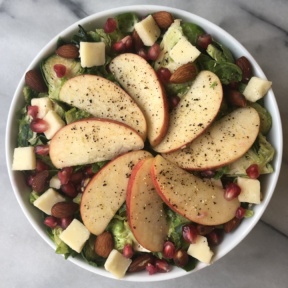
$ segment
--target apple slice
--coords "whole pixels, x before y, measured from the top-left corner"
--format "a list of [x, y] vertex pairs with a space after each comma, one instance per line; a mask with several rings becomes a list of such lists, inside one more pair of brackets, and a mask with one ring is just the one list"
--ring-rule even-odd
[[157, 155], [153, 162], [151, 170], [151, 175], [156, 189], [162, 199], [171, 209], [192, 221], [204, 225], [218, 225], [227, 222], [235, 217], [236, 210], [240, 205], [238, 198], [229, 201], [224, 198], [224, 189], [216, 185], [213, 185], [213, 182], [207, 182], [180, 168], [175, 164], [167, 160], [160, 155]]
[[203, 132], [212, 122], [216, 116], [220, 108], [223, 96], [222, 86], [218, 76], [209, 71], [201, 71], [197, 76], [188, 92], [180, 101], [176, 107], [170, 114], [169, 127], [166, 135], [160, 144], [152, 148], [159, 153], [166, 153], [174, 151], [186, 145], [191, 142]]
[[218, 168], [233, 162], [246, 153], [253, 144], [259, 132], [260, 120], [258, 113], [254, 108], [250, 107], [239, 108], [214, 123], [202, 134], [186, 147], [167, 154], [162, 154], [163, 157], [183, 168], [189, 170], [209, 170]]
[[141, 246], [153, 252], [158, 252], [163, 250], [163, 245], [168, 233], [168, 225], [165, 212], [163, 210], [163, 202], [162, 200], [156, 191], [150, 175], [151, 166], [154, 158], [146, 158], [148, 159], [141, 160], [133, 169], [128, 185], [126, 202], [128, 222], [134, 236]]
[[85, 189], [81, 200], [80, 209], [81, 217], [85, 226], [92, 234], [97, 235], [101, 234], [105, 229], [115, 214], [125, 201], [128, 182], [133, 167], [141, 160], [148, 157], [153, 157], [150, 153], [141, 149], [140, 151], [132, 151], [119, 156], [104, 166], [90, 181]]
[[166, 133], [168, 126], [168, 105], [165, 92], [154, 70], [148, 62], [137, 54], [125, 53], [114, 58], [109, 65], [111, 71], [117, 80], [126, 91], [135, 101], [142, 110], [145, 116], [147, 124], [147, 132], [149, 141], [152, 146], [154, 146], [161, 142]]
[[80, 75], [67, 80], [62, 87], [59, 94], [59, 99], [68, 104], [88, 112], [95, 117], [111, 119], [122, 122], [135, 129], [141, 136], [144, 140], [146, 137], [146, 121], [144, 115], [134, 100], [122, 89], [114, 83], [104, 78], [94, 75], [84, 74], [86, 75]]
[[50, 143], [49, 153], [52, 162], [56, 168], [60, 168], [79, 165], [87, 164], [101, 161], [110, 160], [119, 155], [131, 150], [139, 150], [143, 148], [144, 144], [143, 140], [135, 130], [125, 124], [112, 120], [97, 118], [90, 118], [77, 121], [63, 127], [55, 134]]

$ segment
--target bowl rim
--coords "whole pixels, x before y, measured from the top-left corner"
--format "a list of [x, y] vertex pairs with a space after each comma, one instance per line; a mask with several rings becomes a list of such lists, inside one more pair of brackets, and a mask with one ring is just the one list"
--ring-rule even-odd
[[[52, 38], [38, 53], [25, 71], [27, 71], [38, 65], [41, 60], [55, 49], [57, 41], [60, 37], [66, 37], [77, 31], [78, 25], [89, 25], [94, 22], [99, 22], [99, 19], [104, 19], [110, 16], [125, 12], [135, 12], [139, 14], [150, 13], [163, 10], [178, 15], [183, 19], [189, 19], [199, 25], [207, 31], [212, 31], [217, 34], [216, 39], [220, 34], [221, 42], [225, 45], [236, 46], [232, 48], [245, 55], [250, 60], [255, 71], [254, 75], [267, 79], [263, 71], [248, 50], [235, 38], [223, 29], [210, 21], [193, 13], [176, 8], [160, 5], [143, 5], [130, 5], [118, 7], [97, 12], [75, 22]], [[274, 172], [270, 176], [271, 179], [267, 195], [261, 204], [254, 206], [257, 212], [253, 217], [252, 221], [247, 221], [247, 224], [241, 230], [241, 225], [237, 228], [239, 237], [222, 250], [217, 253], [213, 262], [215, 262], [224, 256], [236, 247], [251, 231], [258, 222], [266, 209], [273, 195], [279, 176], [281, 167], [283, 148], [282, 124], [278, 107], [275, 96], [271, 88], [265, 97], [265, 101], [269, 101], [272, 108], [268, 110], [273, 112], [273, 123], [278, 124], [273, 128], [273, 136], [277, 136], [277, 142], [272, 138], [276, 152], [274, 160]], [[25, 204], [28, 199], [25, 199], [17, 185], [17, 171], [12, 171], [11, 167], [12, 163], [12, 151], [16, 146], [15, 139], [16, 135], [12, 128], [16, 121], [15, 116], [19, 108], [18, 104], [24, 83], [24, 73], [17, 87], [10, 105], [6, 126], [5, 141], [5, 146], [6, 162], [9, 178], [14, 194], [21, 209], [32, 226], [44, 241], [54, 249], [55, 249], [54, 243], [50, 239], [42, 227], [40, 227]], [[126, 275], [121, 281], [148, 282], [163, 281], [180, 277], [196, 272], [209, 265], [204, 264], [199, 262], [194, 270], [187, 272], [182, 269], [174, 268], [171, 272], [163, 274], [163, 273], [156, 274], [152, 277], [142, 273]], [[112, 279], [116, 279], [113, 275], [102, 268], [96, 268], [88, 264], [81, 259], [69, 257], [68, 259], [76, 265], [94, 273]], [[235, 56], [235, 51], [232, 51]]]

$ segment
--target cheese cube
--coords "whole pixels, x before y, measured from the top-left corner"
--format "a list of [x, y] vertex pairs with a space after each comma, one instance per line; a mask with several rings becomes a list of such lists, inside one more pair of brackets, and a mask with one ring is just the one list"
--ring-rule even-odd
[[268, 91], [272, 85], [272, 82], [265, 79], [262, 79], [255, 76], [253, 76], [249, 81], [246, 87], [243, 92], [243, 94], [247, 100], [251, 102], [255, 102], [263, 97]]
[[58, 130], [65, 126], [65, 123], [61, 118], [55, 111], [51, 110], [50, 109], [43, 119], [44, 120], [48, 123], [49, 127], [48, 128], [44, 133], [47, 138], [47, 139], [51, 139], [55, 134]]
[[42, 119], [47, 113], [48, 111], [53, 109], [52, 103], [50, 99], [47, 97], [43, 97], [39, 98], [33, 98], [31, 101], [31, 105], [33, 106], [37, 106], [38, 108], [37, 118], [38, 118]]
[[146, 46], [152, 46], [156, 41], [159, 37], [161, 33], [161, 31], [159, 27], [155, 21], [152, 15], [149, 15], [141, 21], [135, 24], [135, 26], [134, 26], [137, 33], [144, 44]]
[[61, 182], [58, 176], [59, 175], [54, 175], [50, 180], [49, 185], [51, 188], [60, 189], [61, 185]]
[[189, 247], [187, 251], [188, 254], [193, 257], [204, 263], [209, 264], [211, 263], [212, 256], [215, 254], [211, 251], [209, 245], [208, 247], [208, 242], [206, 237], [199, 235], [198, 235], [196, 239], [196, 242], [189, 245]]
[[172, 59], [177, 63], [182, 65], [187, 63], [195, 61], [196, 59], [201, 53], [197, 48], [190, 43], [186, 37], [182, 37], [170, 51], [169, 54]]
[[82, 67], [86, 67], [101, 66], [105, 64], [105, 43], [103, 42], [80, 42], [80, 47], [79, 52], [80, 56], [81, 64]]
[[14, 149], [13, 160], [12, 166], [12, 170], [34, 170], [36, 167], [36, 156], [34, 151], [34, 147], [30, 146], [31, 147], [19, 147]]
[[239, 194], [238, 198], [240, 202], [244, 202], [256, 204], [260, 204], [261, 203], [261, 199], [260, 182], [258, 179], [253, 179], [241, 177], [238, 177], [237, 179], [237, 183], [241, 189], [241, 193]]
[[123, 278], [128, 268], [132, 261], [131, 259], [124, 257], [122, 253], [121, 253], [115, 249], [113, 249], [110, 253], [104, 265], [105, 269], [109, 272], [113, 274], [117, 279]]
[[65, 200], [65, 198], [60, 194], [52, 188], [49, 188], [49, 189], [37, 198], [33, 203], [33, 205], [48, 215], [51, 215], [51, 210], [55, 203], [66, 201]]
[[90, 233], [86, 227], [78, 220], [74, 219], [70, 224], [59, 236], [60, 239], [65, 243], [72, 249], [77, 252], [80, 253], [85, 243], [89, 238], [90, 237]]

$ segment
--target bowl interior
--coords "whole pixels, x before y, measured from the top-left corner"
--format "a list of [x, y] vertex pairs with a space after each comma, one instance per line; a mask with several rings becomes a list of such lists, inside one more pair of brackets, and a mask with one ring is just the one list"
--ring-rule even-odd
[[[175, 17], [198, 24], [215, 38], [219, 40], [231, 50], [236, 58], [244, 55], [251, 61], [254, 71], [254, 75], [265, 79], [266, 77], [260, 67], [252, 56], [236, 39], [219, 27], [212, 23], [198, 16], [185, 11], [163, 6], [141, 5], [117, 8], [94, 14], [77, 22], [54, 37], [40, 52], [26, 70], [31, 69], [39, 64], [42, 59], [50, 54], [55, 50], [57, 39], [60, 37], [69, 39], [78, 29], [78, 24], [82, 25], [86, 29], [98, 27], [102, 27], [106, 19], [123, 12], [136, 12], [140, 15], [144, 15], [156, 11], [165, 10], [172, 13]], [[282, 130], [281, 121], [277, 104], [272, 90], [271, 89], [265, 97], [265, 105], [269, 110], [273, 118], [273, 126], [269, 134], [269, 139], [276, 150], [276, 155], [273, 162], [275, 172], [264, 177], [262, 183], [262, 191], [264, 194], [264, 199], [262, 203], [254, 207], [255, 213], [253, 217], [244, 221], [236, 231], [226, 235], [222, 243], [217, 247], [214, 262], [221, 258], [241, 242], [254, 227], [264, 212], [272, 196], [279, 176], [282, 157]], [[16, 145], [16, 140], [18, 128], [17, 113], [24, 103], [22, 95], [22, 90], [24, 83], [24, 74], [13, 97], [9, 112], [6, 130], [6, 154], [7, 166], [11, 184], [18, 202], [22, 210], [30, 223], [43, 239], [54, 249], [54, 245], [47, 235], [42, 220], [41, 213], [29, 203], [29, 190], [26, 185], [22, 174], [16, 171], [11, 170], [13, 151]], [[147, 273], [138, 273], [134, 275], [127, 275], [123, 280], [130, 281], [155, 281], [166, 280], [179, 277], [188, 274], [183, 270], [178, 268], [174, 268], [170, 273], [160, 273], [149, 277]], [[114, 276], [103, 269], [90, 266], [83, 259], [70, 257], [69, 260], [81, 267], [94, 273], [111, 278]], [[205, 267], [205, 264], [199, 263], [193, 272], [197, 271]]]

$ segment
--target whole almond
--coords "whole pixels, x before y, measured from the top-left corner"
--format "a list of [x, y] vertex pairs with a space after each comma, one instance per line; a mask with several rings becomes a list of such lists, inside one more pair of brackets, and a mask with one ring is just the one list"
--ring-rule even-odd
[[41, 92], [47, 92], [47, 87], [40, 72], [38, 70], [34, 69], [26, 72], [25, 77], [25, 84], [35, 91], [40, 93]]
[[145, 270], [148, 263], [152, 263], [153, 261], [153, 257], [151, 254], [147, 253], [144, 253], [140, 255], [133, 259], [131, 264], [130, 265], [128, 269], [128, 272], [133, 273], [133, 272], [137, 272]]
[[178, 84], [183, 83], [190, 81], [191, 81], [196, 78], [197, 72], [198, 74], [197, 68], [194, 63], [188, 63], [186, 64], [185, 64], [176, 69], [172, 74], [169, 80], [172, 83]]
[[229, 103], [234, 106], [239, 107], [246, 107], [247, 105], [247, 101], [245, 97], [242, 93], [238, 91], [233, 89], [229, 89], [225, 94], [226, 97], [225, 97], [228, 102]]
[[102, 257], [107, 258], [110, 253], [113, 249], [114, 248], [114, 244], [113, 237], [111, 233], [107, 231], [106, 231], [101, 234], [97, 236], [95, 241], [94, 248], [95, 253]]
[[61, 46], [56, 50], [56, 54], [64, 58], [70, 59], [74, 59], [79, 57], [79, 48], [76, 46], [72, 44], [66, 44]]
[[173, 22], [174, 22], [174, 18], [173, 18], [172, 14], [166, 11], [160, 11], [153, 13], [152, 16], [159, 27], [161, 29], [168, 29]]
[[44, 170], [39, 172], [32, 177], [31, 183], [32, 189], [36, 192], [40, 194], [40, 193], [44, 192], [45, 189], [47, 185], [47, 181], [49, 176], [49, 174], [48, 170]]
[[236, 60], [236, 65], [241, 69], [242, 73], [242, 82], [247, 84], [252, 75], [252, 66], [249, 60], [244, 56], [242, 56]]
[[51, 215], [57, 218], [62, 218], [71, 216], [78, 210], [79, 206], [77, 203], [73, 202], [59, 202], [55, 204], [54, 204], [51, 210]]

